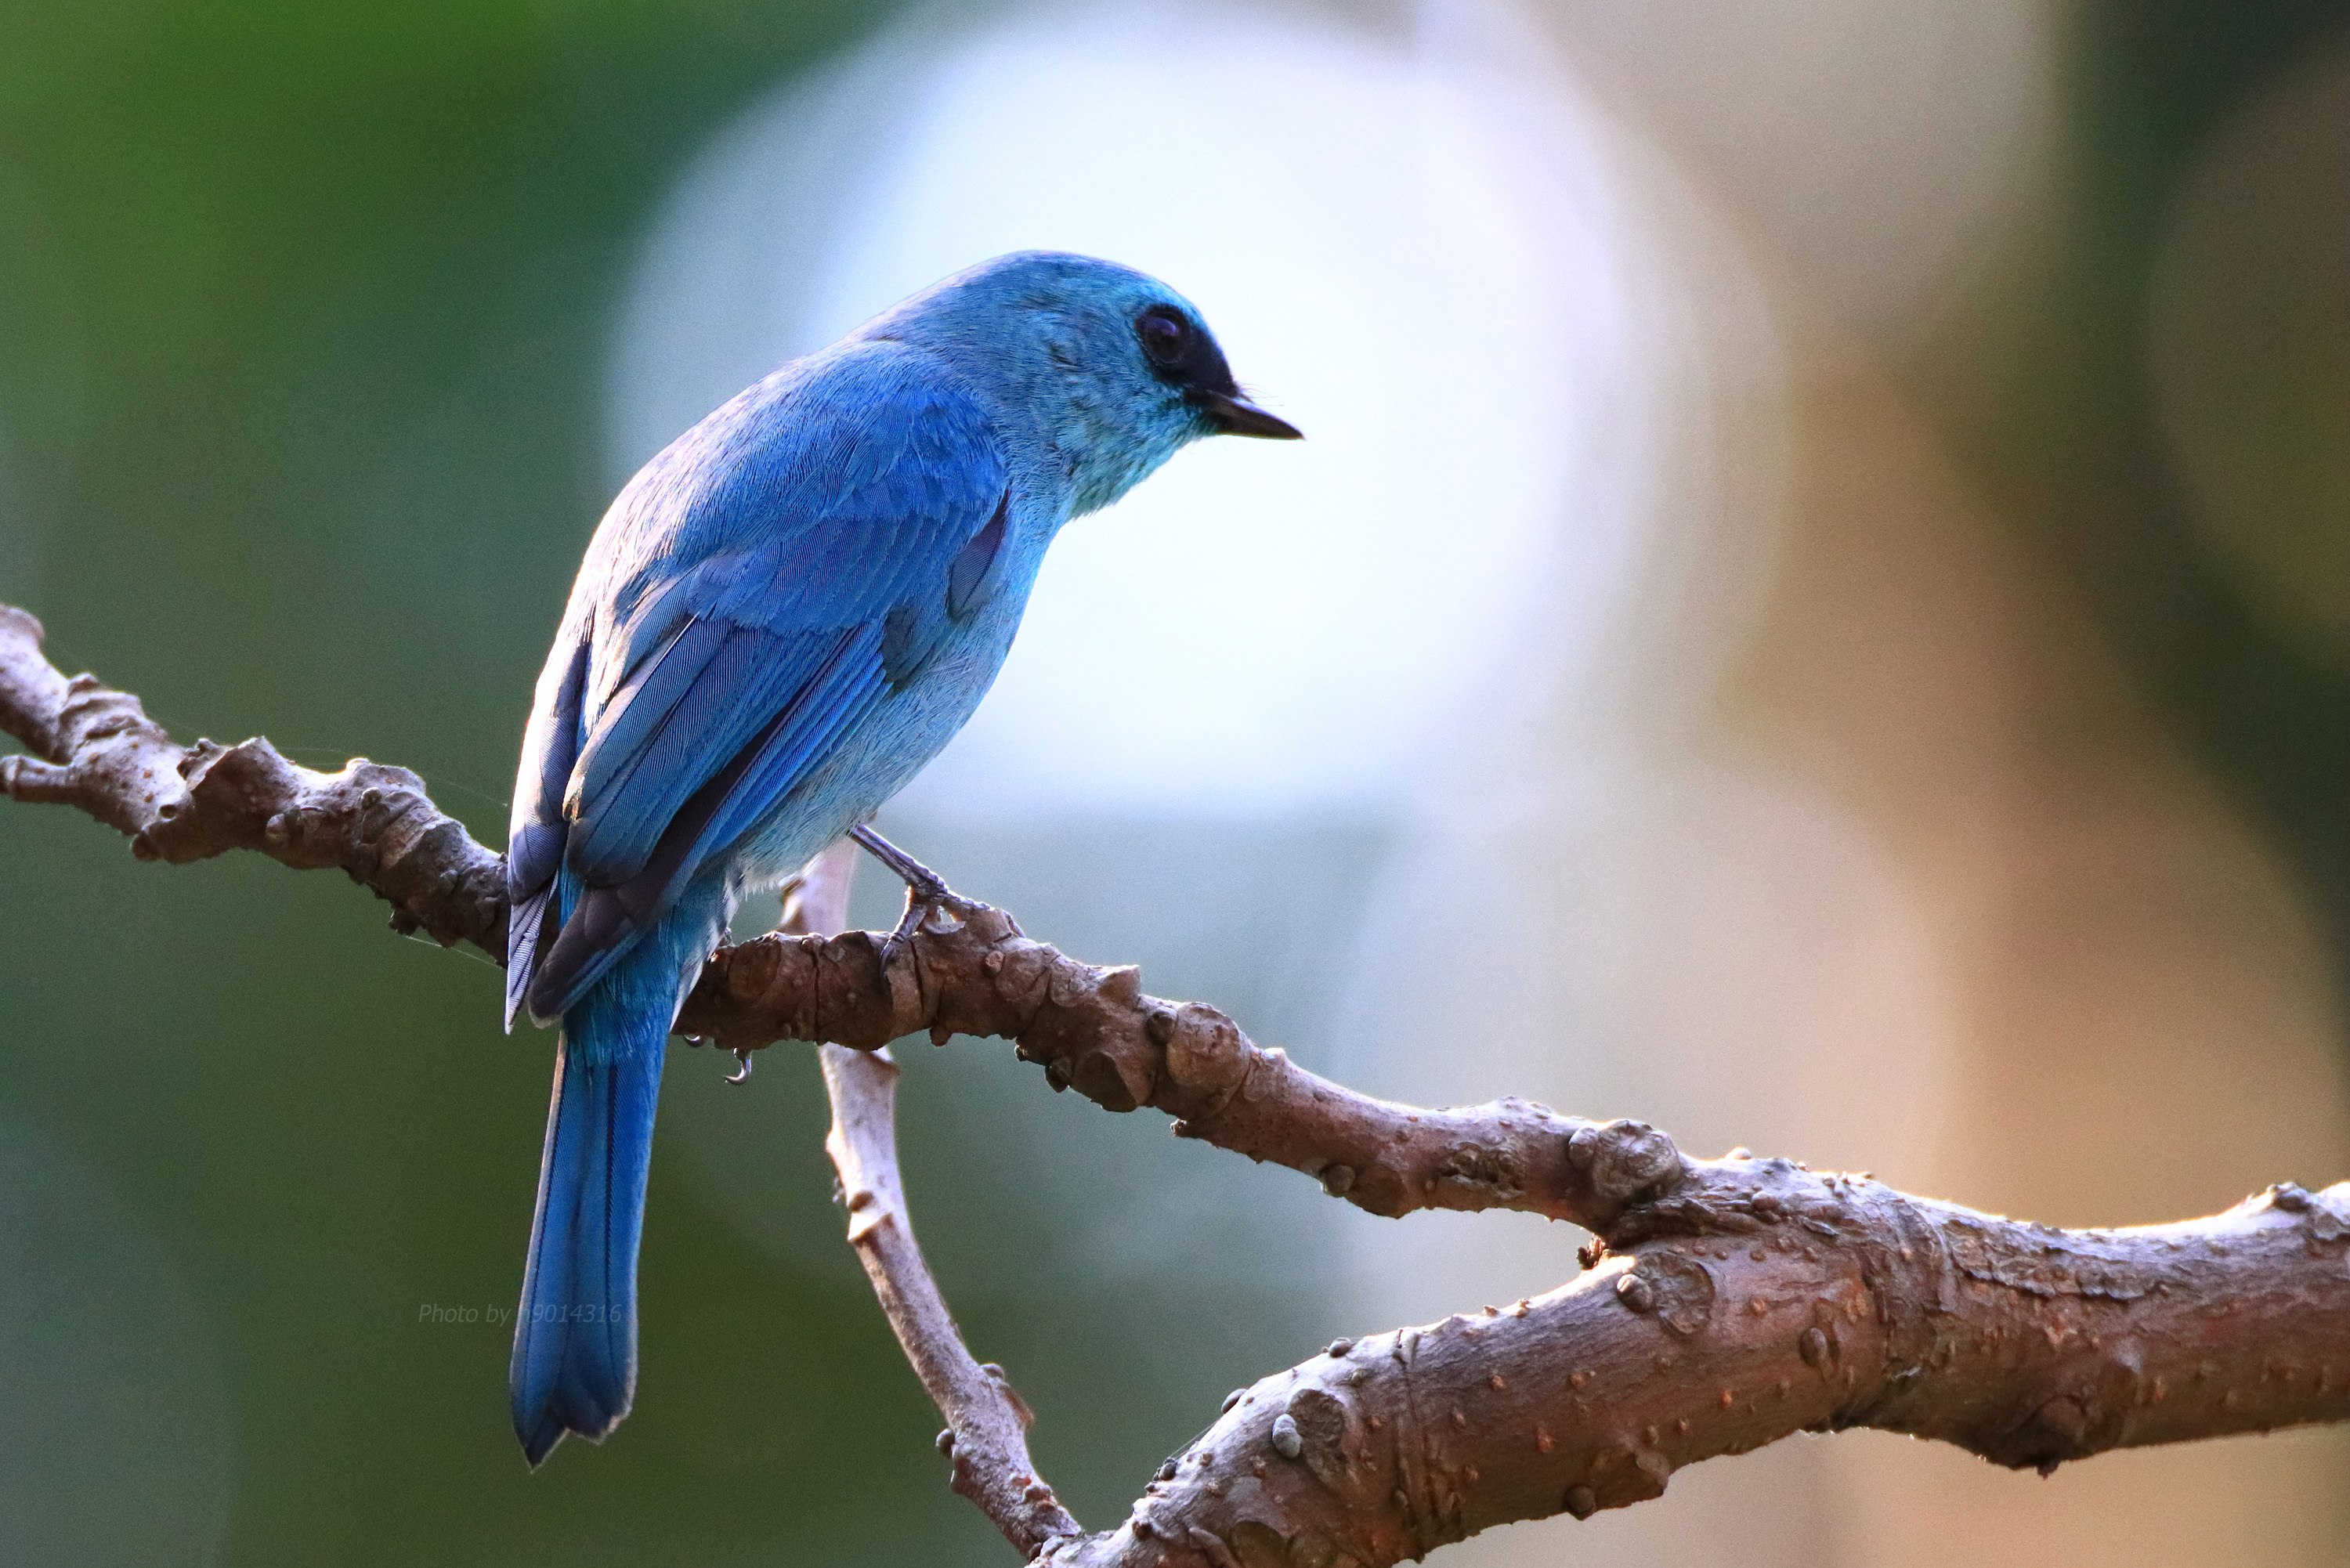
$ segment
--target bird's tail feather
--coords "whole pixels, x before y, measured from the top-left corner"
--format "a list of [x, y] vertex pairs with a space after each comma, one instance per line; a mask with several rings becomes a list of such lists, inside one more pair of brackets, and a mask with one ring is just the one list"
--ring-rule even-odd
[[670, 1015], [667, 1010], [624, 1005], [613, 986], [598, 985], [563, 1018], [536, 1207], [510, 1367], [513, 1418], [530, 1465], [536, 1467], [568, 1430], [599, 1442], [629, 1410], [637, 1360], [636, 1272], [651, 1138]]

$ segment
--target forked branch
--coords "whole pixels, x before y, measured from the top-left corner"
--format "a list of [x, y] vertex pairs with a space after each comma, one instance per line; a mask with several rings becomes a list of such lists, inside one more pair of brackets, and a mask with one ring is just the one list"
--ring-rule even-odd
[[[2138, 1230], [2064, 1231], [2012, 1221], [1775, 1159], [1692, 1160], [1641, 1123], [1592, 1123], [1518, 1100], [1432, 1111], [1357, 1095], [1257, 1045], [1215, 1009], [1147, 996], [1135, 969], [1087, 966], [1026, 938], [1003, 911], [960, 898], [941, 906], [909, 941], [783, 931], [714, 954], [677, 1027], [745, 1053], [780, 1040], [825, 1041], [834, 1138], [855, 1241], [911, 1361], [951, 1422], [956, 1482], [1020, 1548], [1066, 1568], [1378, 1568], [1506, 1521], [1626, 1505], [1659, 1495], [1678, 1468], [1802, 1431], [1866, 1426], [1951, 1442], [2003, 1465], [2045, 1469], [2109, 1449], [2350, 1417], [2350, 1182], [2314, 1193], [2282, 1184], [2215, 1218]], [[1029, 1466], [1017, 1397], [964, 1349], [911, 1241], [889, 1127], [894, 1068], [863, 1054], [918, 1033], [1007, 1036], [1051, 1083], [1120, 1112], [1148, 1106], [1177, 1116], [1177, 1133], [1311, 1175], [1330, 1193], [1383, 1216], [1426, 1208], [1527, 1210], [1589, 1228], [1588, 1272], [1557, 1291], [1499, 1310], [1347, 1342], [1235, 1395], [1209, 1433], [1163, 1469], [1118, 1530], [1084, 1536]], [[179, 861], [250, 846], [297, 867], [335, 864], [395, 904], [394, 923], [503, 955], [503, 863], [433, 807], [412, 774], [359, 762], [330, 776], [293, 766], [263, 742], [181, 750], [123, 694], [47, 666], [32, 618], [0, 606], [0, 724], [36, 754], [0, 760], [0, 794], [73, 805], [130, 835], [141, 856]]]

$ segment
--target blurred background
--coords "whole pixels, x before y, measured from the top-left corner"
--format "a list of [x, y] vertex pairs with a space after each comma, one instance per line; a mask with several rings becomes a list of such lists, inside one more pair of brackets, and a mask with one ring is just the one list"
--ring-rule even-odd
[[[736, 388], [960, 265], [1022, 245], [1097, 251], [1160, 274], [1202, 306], [1244, 379], [1310, 441], [1209, 443], [1057, 544], [1014, 659], [978, 721], [883, 820], [901, 842], [1045, 940], [1230, 1010], [1262, 1040], [1370, 1090], [1446, 1103], [1511, 1093], [1658, 1123], [1700, 1153], [1740, 1144], [2053, 1222], [2161, 1221], [2350, 1167], [2342, 988], [2350, 910], [2350, 22], [2338, 0], [1449, 0], [902, 5], [732, 0], [439, 0], [390, 6], [264, 0], [22, 0], [0, 12], [0, 597], [44, 618], [54, 659], [126, 686], [182, 737], [266, 734], [304, 762], [399, 761], [494, 840], [530, 686], [588, 530], [631, 469]], [[390, 935], [351, 888], [247, 857], [165, 870], [65, 811], [0, 810], [0, 1559], [37, 1563], [1009, 1562], [928, 1448], [936, 1424], [839, 1237], [811, 1058], [779, 1047], [739, 1091], [708, 1053], [673, 1050], [645, 1240], [639, 1410], [612, 1441], [525, 1473], [505, 1421], [504, 1365], [543, 1123], [551, 1040], [499, 1035], [491, 966]], [[1514, 1215], [1369, 1220], [1300, 1182], [1046, 1092], [999, 1042], [901, 1047], [908, 1175], [919, 1226], [972, 1341], [1038, 1407], [1037, 1457], [1087, 1523], [1106, 1526], [1232, 1387], [1355, 1333], [1503, 1300], [1568, 1278], [1577, 1233]], [[1945, 1449], [1857, 1432], [1688, 1470], [1660, 1505], [1513, 1527], [1445, 1552], [1446, 1563], [1960, 1564], [2012, 1552], [2085, 1564], [2339, 1563], [2350, 1555], [2350, 1439], [2312, 1432], [2101, 1459], [2039, 1481]]]

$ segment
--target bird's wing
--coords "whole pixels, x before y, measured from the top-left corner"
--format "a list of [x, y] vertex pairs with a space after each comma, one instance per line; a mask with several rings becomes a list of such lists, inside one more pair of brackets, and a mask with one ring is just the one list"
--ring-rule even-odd
[[579, 751], [582, 703], [590, 649], [588, 640], [576, 617], [567, 615], [537, 685], [532, 713], [525, 730], [514, 798], [506, 866], [509, 909], [506, 978], [506, 1025], [509, 1031], [522, 1008], [540, 949], [554, 937], [556, 877], [563, 858], [569, 826], [561, 811], [566, 784]]
[[750, 832], [889, 692], [916, 676], [952, 623], [977, 607], [1003, 538], [1008, 479], [993, 431], [978, 406], [904, 360], [874, 354], [852, 371], [736, 400], [664, 454], [623, 495], [605, 526], [619, 542], [588, 557], [605, 581], [585, 613], [577, 600], [543, 677], [523, 761], [508, 869], [514, 913], [507, 1011], [557, 1015], [671, 905], [693, 875]]

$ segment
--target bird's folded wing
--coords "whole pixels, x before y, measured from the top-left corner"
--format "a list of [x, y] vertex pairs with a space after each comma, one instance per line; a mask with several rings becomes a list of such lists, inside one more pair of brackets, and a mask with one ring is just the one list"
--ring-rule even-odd
[[[907, 649], [934, 646], [950, 617], [951, 590], [971, 576], [970, 551], [999, 545], [1006, 481], [992, 432], [976, 409], [934, 387], [880, 375], [831, 409], [776, 408], [768, 440], [727, 441], [723, 456], [647, 493], [674, 514], [670, 527], [621, 520], [660, 553], [631, 577], [633, 601], [575, 607], [577, 649], [551, 656], [524, 763], [509, 867], [515, 909], [508, 1004], [546, 1017], [561, 1011], [671, 905], [692, 875], [750, 832], [912, 670]], [[598, 623], [643, 650], [598, 694], [588, 629]]]

